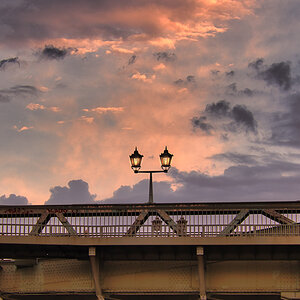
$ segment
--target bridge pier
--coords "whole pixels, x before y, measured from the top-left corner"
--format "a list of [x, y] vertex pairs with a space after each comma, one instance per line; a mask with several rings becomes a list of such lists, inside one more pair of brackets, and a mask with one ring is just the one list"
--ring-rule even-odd
[[204, 253], [204, 249], [202, 246], [198, 246], [196, 249], [197, 258], [198, 262], [198, 268], [199, 284], [200, 300], [207, 300], [206, 292], [205, 279], [205, 270]]
[[103, 296], [101, 287], [100, 282], [100, 273], [99, 256], [97, 256], [96, 249], [95, 247], [89, 247], [89, 255], [92, 273], [93, 278], [95, 286], [96, 295], [98, 300], [105, 300]]

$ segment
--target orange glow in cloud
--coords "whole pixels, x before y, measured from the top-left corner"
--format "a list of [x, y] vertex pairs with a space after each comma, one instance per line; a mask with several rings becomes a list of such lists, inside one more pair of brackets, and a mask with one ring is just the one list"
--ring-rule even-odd
[[59, 112], [60, 110], [60, 108], [56, 107], [52, 106], [54, 107], [46, 107], [43, 105], [36, 103], [30, 103], [25, 107], [28, 109], [32, 111], [39, 110], [48, 110], [54, 112]]
[[13, 128], [19, 132], [21, 132], [29, 130], [35, 128], [32, 126], [23, 126], [19, 128], [18, 128], [15, 124]]
[[96, 112], [100, 114], [101, 114], [109, 112], [117, 113], [118, 112], [123, 112], [124, 110], [124, 108], [122, 107], [95, 107], [97, 108], [89, 109], [83, 109], [83, 111], [88, 112]]
[[[181, 171], [200, 171], [209, 174], [219, 174], [223, 172], [222, 166], [216, 166], [208, 157], [224, 152], [227, 146], [216, 136], [205, 135], [202, 131], [194, 132], [190, 120], [202, 110], [210, 99], [207, 95], [211, 92], [206, 84], [206, 80], [214, 62], [194, 62], [190, 47], [200, 52], [203, 40], [220, 35], [228, 30], [227, 20], [238, 19], [250, 14], [255, 1], [215, 0], [198, 0], [166, 5], [162, 2], [138, 2], [134, 5], [108, 5], [107, 9], [94, 10], [87, 6], [66, 11], [49, 10], [43, 15], [35, 14], [35, 21], [42, 26], [47, 26], [51, 35], [37, 40], [31, 39], [27, 43], [40, 50], [46, 45], [68, 50], [66, 57], [39, 61], [34, 55], [31, 59], [32, 71], [22, 64], [15, 85], [22, 83], [36, 87], [46, 100], [34, 96], [22, 104], [25, 125], [9, 125], [19, 133], [35, 129], [54, 140], [53, 150], [47, 158], [54, 159], [45, 167], [52, 177], [43, 187], [44, 192], [23, 180], [12, 176], [0, 182], [4, 188], [7, 183], [6, 193], [11, 192], [27, 196], [30, 202], [41, 204], [49, 194], [48, 188], [52, 185], [64, 185], [71, 179], [82, 179], [88, 182], [92, 193], [98, 194], [97, 199], [109, 198], [114, 191], [122, 185], [133, 185], [148, 175], [135, 176], [130, 168], [128, 157], [136, 145], [144, 156], [143, 169], [160, 169], [158, 157], [166, 145], [174, 156], [173, 165]], [[159, 59], [152, 55], [157, 52], [172, 53], [177, 58], [171, 61], [166, 58]], [[190, 83], [185, 80], [189, 74], [196, 77], [196, 83]], [[155, 180], [168, 180], [164, 174], [156, 176]], [[134, 55], [138, 58], [130, 65], [127, 60]], [[174, 83], [180, 78], [184, 79], [182, 85]], [[227, 70], [228, 65], [219, 68]], [[190, 66], [185, 64], [189, 58]], [[20, 138], [21, 134], [13, 133]], [[51, 184], [45, 187], [51, 180]]]
[[[256, 6], [255, 1], [243, 1], [221, 0], [216, 1], [198, 0], [194, 0], [177, 7], [173, 6], [169, 8], [164, 5], [150, 3], [137, 7], [126, 6], [121, 9], [111, 6], [109, 10], [98, 10], [94, 11], [87, 9], [79, 11], [72, 10], [73, 19], [76, 19], [79, 24], [90, 26], [101, 27], [101, 25], [118, 23], [120, 27], [128, 28], [130, 33], [127, 38], [106, 39], [99, 36], [86, 38], [76, 37], [72, 38], [64, 36], [45, 40], [41, 42], [32, 42], [37, 46], [42, 47], [46, 44], [52, 44], [58, 47], [72, 48], [75, 50], [70, 54], [77, 55], [84, 55], [88, 53], [96, 52], [101, 48], [107, 47], [108, 53], [112, 51], [124, 54], [133, 54], [135, 50], [146, 43], [152, 46], [163, 48], [175, 49], [177, 42], [183, 40], [192, 40], [196, 41], [200, 37], [209, 37], [226, 31], [227, 27], [219, 21], [224, 21], [232, 19], [239, 19], [244, 16], [252, 13], [252, 9]], [[52, 11], [47, 18], [36, 15], [37, 21], [43, 24], [52, 24], [53, 30], [63, 32], [70, 18], [62, 14], [53, 21], [51, 15]], [[214, 25], [218, 19], [218, 26]]]
[[138, 72], [137, 72], [130, 77], [133, 79], [134, 79], [142, 81], [148, 83], [152, 83], [153, 81], [156, 77], [155, 75], [150, 76], [152, 77], [147, 77], [146, 74], [142, 74]]

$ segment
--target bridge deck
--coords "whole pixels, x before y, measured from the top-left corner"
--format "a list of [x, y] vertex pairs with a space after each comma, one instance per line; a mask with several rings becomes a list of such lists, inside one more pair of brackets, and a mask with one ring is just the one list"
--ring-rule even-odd
[[225, 203], [192, 203], [184, 204], [174, 203], [170, 204], [86, 205], [51, 206], [0, 206], [0, 243], [59, 244], [88, 245], [132, 245], [136, 244], [163, 245], [173, 244], [178, 245], [243, 244], [300, 244], [299, 234], [300, 230], [300, 202], [294, 201], [292, 202], [283, 202]]

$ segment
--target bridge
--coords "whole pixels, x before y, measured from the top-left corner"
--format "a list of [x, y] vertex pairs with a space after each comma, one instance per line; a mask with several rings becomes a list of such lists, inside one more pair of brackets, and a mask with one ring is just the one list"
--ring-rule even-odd
[[54, 295], [56, 299], [210, 299], [300, 299], [300, 202], [287, 202], [221, 203], [188, 203], [108, 205], [28, 206], [0, 206], [0, 299], [51, 299]]

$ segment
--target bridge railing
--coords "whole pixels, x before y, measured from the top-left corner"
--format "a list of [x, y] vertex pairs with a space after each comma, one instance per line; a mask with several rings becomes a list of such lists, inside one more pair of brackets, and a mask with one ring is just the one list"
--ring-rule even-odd
[[215, 203], [199, 204], [195, 203], [187, 204], [120, 205], [52, 206], [28, 206], [16, 207], [0, 206], [0, 236], [39, 236], [50, 236], [55, 237], [64, 236], [76, 236], [80, 238], [88, 237], [93, 238], [150, 237], [215, 237], [222, 236], [226, 237], [245, 236], [294, 236], [300, 234], [300, 202], [283, 202], [259, 203]]

